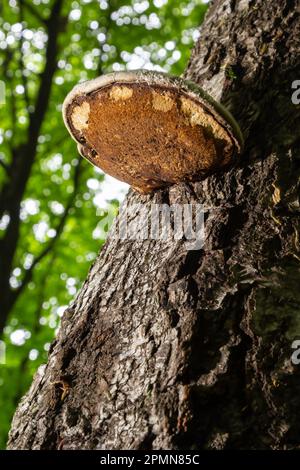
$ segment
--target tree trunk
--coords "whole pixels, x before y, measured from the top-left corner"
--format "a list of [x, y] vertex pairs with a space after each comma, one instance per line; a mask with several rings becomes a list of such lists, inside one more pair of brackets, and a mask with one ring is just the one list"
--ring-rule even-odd
[[121, 220], [134, 204], [141, 203], [147, 207], [152, 203], [200, 203], [207, 208], [205, 224], [206, 239], [203, 249], [190, 252], [183, 241], [165, 240], [119, 240], [109, 237], [74, 303], [65, 312], [58, 336], [51, 347], [48, 364], [40, 368], [27, 395], [23, 398], [14, 417], [9, 442], [9, 449], [287, 449], [300, 447], [300, 394], [299, 367], [291, 363], [292, 341], [300, 334], [299, 239], [300, 108], [292, 103], [292, 82], [300, 77], [300, 1], [280, 0], [274, 2], [243, 0], [214, 0], [209, 10], [185, 75], [196, 82], [229, 108], [240, 124], [245, 138], [245, 151], [235, 167], [190, 185], [177, 185], [149, 196], [141, 196], [130, 190], [127, 199], [127, 206], [120, 214]]

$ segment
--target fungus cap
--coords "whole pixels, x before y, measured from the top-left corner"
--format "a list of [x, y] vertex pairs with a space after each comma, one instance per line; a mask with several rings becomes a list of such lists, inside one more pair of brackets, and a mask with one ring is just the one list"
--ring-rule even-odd
[[238, 125], [228, 111], [192, 82], [158, 72], [140, 70], [140, 71], [110, 73], [78, 85], [69, 93], [64, 102], [63, 109], [64, 121], [72, 137], [77, 141], [79, 152], [93, 164], [112, 176], [129, 184], [139, 192], [146, 193], [175, 183], [194, 181], [233, 162], [242, 149], [243, 141]]

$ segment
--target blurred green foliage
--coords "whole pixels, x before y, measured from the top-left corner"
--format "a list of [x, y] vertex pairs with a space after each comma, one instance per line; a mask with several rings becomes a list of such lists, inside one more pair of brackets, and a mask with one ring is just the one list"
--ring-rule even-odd
[[[67, 133], [62, 122], [61, 108], [64, 97], [76, 83], [110, 71], [146, 67], [181, 74], [187, 63], [191, 47], [198, 36], [198, 27], [202, 21], [207, 6], [199, 0], [90, 0], [74, 1], [64, 0], [58, 27], [58, 55], [46, 114], [41, 127], [35, 158], [22, 200], [20, 215], [21, 223], [20, 234], [10, 279], [12, 292], [22, 286], [22, 291], [9, 315], [3, 337], [6, 346], [5, 363], [0, 366], [0, 447], [4, 448], [12, 415], [19, 400], [29, 386], [37, 366], [46, 361], [49, 346], [57, 329], [65, 307], [74, 297], [104, 241], [105, 234], [98, 225], [104, 210], [115, 214], [125, 189], [85, 162], [79, 162], [76, 146]], [[6, 102], [0, 106], [0, 187], [8, 177], [6, 170], [13, 156], [13, 148], [21, 145], [28, 135], [29, 115], [33, 108], [46, 59], [47, 21], [55, 0], [8, 0], [0, 3], [0, 79], [6, 83]], [[0, 239], [5, 232], [8, 222], [5, 214], [0, 221]], [[31, 279], [26, 281], [26, 273], [40, 255], [40, 260], [35, 263]]]

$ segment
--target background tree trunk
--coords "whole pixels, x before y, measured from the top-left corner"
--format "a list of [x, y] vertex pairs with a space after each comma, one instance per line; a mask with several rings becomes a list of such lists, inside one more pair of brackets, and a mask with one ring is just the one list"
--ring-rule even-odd
[[[242, 0], [215, 0], [211, 5], [185, 75], [193, 79], [229, 108], [240, 123], [246, 142], [244, 153], [239, 164], [227, 171], [190, 185], [178, 185], [150, 196], [141, 196], [130, 190], [127, 200], [128, 210], [135, 204], [199, 202], [210, 208], [206, 214], [206, 241], [202, 250], [188, 252], [183, 241], [122, 241], [109, 237], [74, 303], [65, 312], [57, 339], [52, 345], [47, 366], [40, 368], [28, 393], [21, 402], [14, 418], [9, 441], [9, 449], [121, 449], [196, 448], [273, 449], [300, 448], [300, 394], [299, 367], [291, 365], [291, 343], [300, 333], [299, 253], [300, 109], [291, 103], [292, 81], [300, 78], [300, 42], [299, 1], [281, 0], [274, 2]], [[119, 215], [125, 218], [126, 210]]]

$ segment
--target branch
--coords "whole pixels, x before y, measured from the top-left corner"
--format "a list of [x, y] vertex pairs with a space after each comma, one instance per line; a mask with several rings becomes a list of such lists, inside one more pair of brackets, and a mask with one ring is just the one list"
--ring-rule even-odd
[[[14, 136], [15, 131], [16, 117], [15, 95], [14, 92], [14, 83], [13, 78], [9, 76], [9, 69], [10, 63], [11, 63], [14, 56], [14, 54], [13, 50], [8, 47], [5, 52], [5, 57], [2, 65], [3, 75], [4, 79], [5, 77], [5, 83], [8, 88], [9, 85], [11, 92], [11, 107], [10, 107], [11, 115], [12, 141]], [[8, 144], [10, 148], [11, 154], [12, 152], [12, 146], [10, 141]]]
[[9, 46], [3, 51], [2, 51], [4, 55], [4, 59], [2, 64], [1, 66], [3, 75], [7, 80], [8, 76], [8, 73], [9, 65], [12, 60], [13, 56], [13, 52], [11, 48]]
[[0, 160], [0, 165], [5, 171], [8, 176], [9, 176], [10, 172], [9, 171], [9, 165], [7, 164], [2, 160]]
[[23, 6], [39, 21], [44, 24], [48, 23], [47, 22], [47, 20], [43, 18], [37, 10], [32, 4], [27, 2], [27, 0], [19, 0], [19, 3]]
[[23, 53], [23, 26], [24, 16], [23, 12], [24, 0], [19, 0], [19, 21], [21, 25], [22, 23], [22, 31], [20, 40], [20, 44], [19, 53], [20, 53], [19, 60], [19, 66], [21, 73], [22, 82], [24, 89], [24, 96], [27, 108], [27, 112], [29, 113], [30, 102], [28, 92], [28, 83], [27, 78], [24, 72], [25, 72], [25, 67]]
[[10, 149], [12, 155], [13, 157], [13, 147], [12, 140], [15, 138], [16, 134], [16, 124], [17, 120], [16, 113], [16, 98], [14, 88], [12, 85], [11, 92], [11, 126], [12, 136], [8, 141], [8, 145]]
[[28, 130], [28, 140], [35, 152], [38, 137], [42, 122], [45, 116], [48, 106], [51, 90], [53, 77], [57, 68], [58, 42], [58, 38], [60, 30], [62, 17], [61, 16], [61, 11], [63, 0], [56, 0], [53, 5], [50, 17], [47, 21], [47, 29], [48, 39], [46, 51], [46, 61], [45, 66], [40, 78], [40, 85], [37, 93], [34, 112], [32, 113]]
[[53, 248], [60, 236], [64, 228], [70, 210], [72, 206], [78, 190], [80, 177], [80, 170], [81, 160], [80, 158], [74, 172], [73, 184], [74, 186], [73, 192], [66, 206], [58, 224], [55, 229], [56, 233], [55, 237], [50, 240], [48, 244], [34, 260], [31, 266], [26, 272], [21, 285], [13, 292], [13, 304], [15, 302], [23, 290], [25, 286], [29, 283], [32, 278], [33, 271], [35, 267]]

